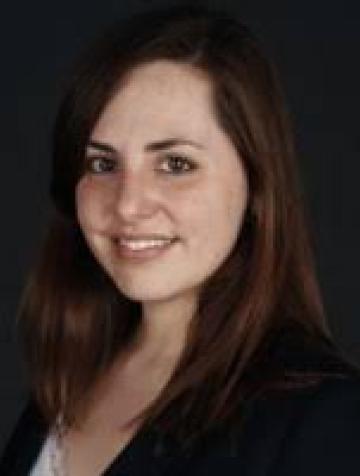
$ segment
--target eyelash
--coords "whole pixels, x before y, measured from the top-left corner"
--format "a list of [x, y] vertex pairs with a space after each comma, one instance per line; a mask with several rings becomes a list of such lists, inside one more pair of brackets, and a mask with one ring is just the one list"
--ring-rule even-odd
[[[98, 160], [105, 162], [110, 165], [115, 163], [115, 161], [106, 157], [96, 156], [92, 157], [86, 157], [86, 170], [96, 175], [103, 173], [111, 173], [113, 170], [99, 171], [94, 171], [93, 166], [94, 162]], [[166, 162], [174, 161], [178, 162], [180, 160], [182, 164], [187, 163], [187, 169], [183, 171], [186, 174], [191, 172], [197, 168], [196, 164], [185, 156], [178, 154], [170, 154], [166, 155]], [[173, 175], [177, 176], [182, 174], [182, 172], [164, 172], [164, 173]]]

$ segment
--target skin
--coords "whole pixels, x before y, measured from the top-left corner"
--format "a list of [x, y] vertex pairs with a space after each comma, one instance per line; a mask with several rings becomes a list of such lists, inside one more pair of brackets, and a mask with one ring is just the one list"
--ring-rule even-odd
[[[135, 68], [103, 111], [91, 135], [91, 142], [104, 144], [113, 151], [106, 151], [91, 145], [87, 151], [87, 169], [76, 187], [76, 204], [79, 223], [90, 249], [97, 260], [110, 276], [119, 290], [130, 299], [141, 302], [143, 321], [137, 342], [139, 361], [162, 360], [164, 356], [176, 358], [183, 346], [188, 324], [196, 308], [199, 290], [207, 278], [215, 272], [233, 248], [240, 230], [248, 200], [248, 184], [242, 163], [231, 141], [218, 125], [212, 106], [210, 82], [202, 72], [192, 67], [165, 60], [160, 60]], [[112, 238], [124, 232], [139, 234], [155, 233], [179, 237], [179, 241], [161, 256], [137, 264], [119, 257]], [[149, 144], [171, 138], [183, 139], [192, 143], [181, 143], [158, 150], [149, 150]], [[180, 162], [174, 163], [169, 156], [174, 154], [180, 157]]]

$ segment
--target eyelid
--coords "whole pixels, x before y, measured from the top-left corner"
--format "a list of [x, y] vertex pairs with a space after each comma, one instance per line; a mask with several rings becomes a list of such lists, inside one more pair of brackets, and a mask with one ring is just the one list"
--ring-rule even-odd
[[[169, 151], [164, 153], [160, 154], [160, 162], [167, 161], [171, 159], [177, 159], [187, 164], [188, 168], [175, 172], [164, 172], [169, 175], [181, 175], [189, 173], [193, 171], [198, 168], [198, 166], [195, 161], [186, 154], [181, 152]], [[111, 171], [96, 171], [92, 170], [92, 164], [97, 160], [102, 160], [108, 164], [115, 165], [117, 164], [117, 160], [111, 157], [105, 153], [91, 153], [85, 154], [85, 158], [84, 165], [85, 169], [91, 173], [98, 174], [110, 173], [113, 172], [113, 168]]]
[[[167, 152], [169, 153], [165, 153], [161, 158], [161, 162], [163, 159], [167, 161], [172, 158], [177, 159], [188, 165], [188, 169], [184, 169], [179, 173], [173, 173], [173, 175], [177, 175], [189, 173], [198, 168], [198, 166], [196, 162], [191, 158], [187, 155], [182, 153], [176, 152]], [[167, 173], [171, 174], [171, 171]]]
[[182, 153], [174, 152], [165, 152], [165, 153], [160, 155], [160, 159], [166, 159], [177, 158], [188, 162], [192, 162], [192, 159], [187, 155]]
[[96, 174], [105, 173], [107, 172], [95, 172], [92, 170], [90, 170], [93, 163], [97, 160], [101, 160], [106, 162], [107, 164], [116, 162], [115, 160], [105, 154], [99, 153], [94, 153], [90, 154], [86, 154], [85, 156], [84, 165], [85, 170], [89, 171]]

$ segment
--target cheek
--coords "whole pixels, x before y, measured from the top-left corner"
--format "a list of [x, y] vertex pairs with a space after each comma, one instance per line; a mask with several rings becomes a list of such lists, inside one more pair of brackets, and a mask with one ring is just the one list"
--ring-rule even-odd
[[92, 228], [98, 226], [101, 219], [104, 215], [104, 211], [106, 202], [106, 198], [101, 190], [91, 182], [85, 178], [80, 181], [77, 186], [75, 192], [76, 206], [77, 216], [79, 223], [82, 228]]
[[247, 194], [246, 189], [219, 187], [212, 186], [209, 190], [207, 194], [203, 194], [192, 202], [192, 210], [188, 218], [190, 240], [192, 236], [193, 242], [199, 250], [207, 250], [215, 256], [220, 257], [230, 249], [235, 243], [238, 235], [241, 229], [245, 210], [247, 205]]
[[222, 189], [222, 195], [223, 199], [222, 202], [224, 226], [230, 233], [235, 234], [235, 239], [241, 230], [242, 225], [245, 213], [248, 203], [248, 198], [249, 194], [247, 177], [242, 166], [240, 168], [237, 163], [237, 168], [233, 167], [234, 173], [231, 175], [228, 174], [224, 180]]
[[229, 224], [230, 228], [233, 228], [239, 234], [248, 202], [248, 194], [246, 186], [245, 186], [234, 189], [229, 188], [226, 192], [227, 194], [226, 199], [224, 203], [224, 220]]

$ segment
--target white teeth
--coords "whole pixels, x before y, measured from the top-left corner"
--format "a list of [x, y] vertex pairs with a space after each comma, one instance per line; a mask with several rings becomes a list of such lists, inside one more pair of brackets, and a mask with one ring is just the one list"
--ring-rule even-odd
[[133, 250], [138, 250], [155, 247], [160, 247], [169, 244], [172, 240], [173, 239], [163, 240], [140, 240], [134, 241], [122, 239], [118, 240], [122, 246], [125, 246]]

